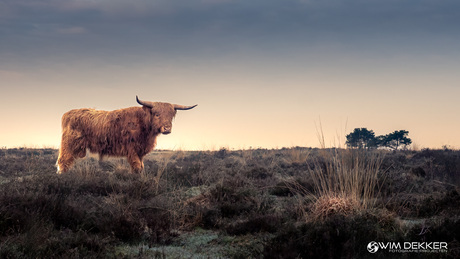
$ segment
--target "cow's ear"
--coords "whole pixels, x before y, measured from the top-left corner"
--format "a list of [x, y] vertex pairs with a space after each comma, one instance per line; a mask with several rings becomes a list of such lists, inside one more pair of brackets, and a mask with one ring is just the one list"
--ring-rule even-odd
[[153, 108], [148, 107], [144, 106], [143, 108], [149, 109], [148, 110], [151, 115], [153, 115], [155, 114], [155, 109]]

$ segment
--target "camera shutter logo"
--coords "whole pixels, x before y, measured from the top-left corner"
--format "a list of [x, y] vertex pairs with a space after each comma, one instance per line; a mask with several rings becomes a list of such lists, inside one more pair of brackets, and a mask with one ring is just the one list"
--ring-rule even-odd
[[376, 253], [378, 251], [379, 247], [378, 243], [374, 241], [371, 241], [367, 246], [368, 251], [371, 253]]

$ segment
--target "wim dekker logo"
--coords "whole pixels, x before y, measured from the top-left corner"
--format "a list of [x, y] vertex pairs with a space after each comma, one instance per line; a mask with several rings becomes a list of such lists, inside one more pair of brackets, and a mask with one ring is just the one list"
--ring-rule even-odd
[[367, 248], [370, 253], [374, 253], [378, 251], [379, 247], [377, 242], [374, 241], [370, 242], [367, 246]]
[[447, 246], [447, 242], [381, 242], [371, 241], [367, 246], [367, 250], [371, 253], [375, 253], [379, 250], [386, 250], [393, 253], [406, 253], [410, 252], [421, 253], [446, 253], [448, 250]]

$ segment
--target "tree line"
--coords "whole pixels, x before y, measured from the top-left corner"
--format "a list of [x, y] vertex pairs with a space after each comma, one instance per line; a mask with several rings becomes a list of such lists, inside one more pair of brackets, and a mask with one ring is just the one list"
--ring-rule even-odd
[[409, 132], [405, 130], [398, 130], [393, 132], [386, 135], [375, 136], [374, 130], [369, 130], [366, 128], [355, 128], [351, 133], [346, 136], [346, 144], [348, 148], [370, 149], [379, 147], [392, 149], [397, 150], [401, 148], [405, 149], [413, 142], [408, 136]]

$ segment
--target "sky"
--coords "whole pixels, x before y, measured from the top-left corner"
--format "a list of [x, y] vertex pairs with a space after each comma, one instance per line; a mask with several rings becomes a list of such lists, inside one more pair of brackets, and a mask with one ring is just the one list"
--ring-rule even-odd
[[366, 127], [380, 136], [398, 130], [407, 130], [416, 148], [460, 147], [460, 1], [450, 0], [252, 0], [18, 0], [0, 0], [0, 147], [59, 147], [61, 135], [60, 118], [66, 111], [77, 108], [112, 110], [138, 105], [134, 98], [198, 106], [190, 111], [178, 111], [171, 134], [159, 137], [157, 149], [194, 150], [277, 148], [299, 146], [319, 147], [318, 133], [322, 132], [327, 146], [344, 146], [345, 136], [356, 128]]

